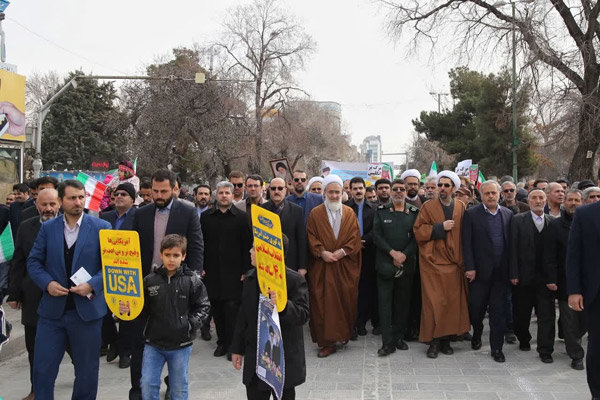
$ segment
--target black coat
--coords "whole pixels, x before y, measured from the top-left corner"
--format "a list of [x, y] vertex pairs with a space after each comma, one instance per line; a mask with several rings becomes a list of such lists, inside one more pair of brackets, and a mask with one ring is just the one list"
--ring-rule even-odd
[[[184, 203], [174, 198], [173, 200], [166, 228], [165, 235], [172, 234], [179, 234], [185, 236], [188, 242], [187, 247], [186, 262], [189, 268], [201, 273], [203, 266], [203, 256], [204, 248], [201, 228], [199, 219], [195, 208]], [[139, 236], [141, 253], [142, 271], [144, 276], [148, 275], [151, 271], [154, 248], [154, 222], [156, 206], [154, 203], [138, 209], [137, 209], [133, 218], [132, 229], [138, 232]]]
[[[308, 289], [306, 281], [300, 274], [288, 268], [286, 272], [286, 280], [288, 301], [283, 311], [279, 313], [285, 365], [285, 378], [284, 387], [288, 388], [297, 386], [305, 382], [306, 372], [305, 354], [303, 332], [303, 326], [309, 319], [309, 304]], [[232, 343], [230, 349], [232, 353], [244, 355], [243, 383], [247, 385], [254, 379], [265, 391], [269, 388], [255, 376], [256, 366], [258, 300], [260, 291], [255, 269], [247, 273], [243, 283], [242, 305], [239, 311]]]
[[35, 216], [39, 216], [39, 213], [37, 208], [34, 202], [34, 206], [23, 209], [20, 214], [20, 221], [24, 221], [28, 219], [32, 218]]
[[28, 274], [27, 267], [27, 258], [32, 248], [38, 233], [41, 227], [40, 217], [34, 217], [22, 222], [18, 230], [15, 245], [15, 249], [9, 273], [9, 296], [7, 301], [17, 301], [22, 303], [22, 325], [35, 326], [38, 320], [37, 310], [42, 296], [42, 291], [31, 279]]
[[[364, 242], [361, 254], [362, 260], [361, 264], [362, 266], [361, 273], [375, 270], [375, 258], [376, 250], [373, 238], [373, 226], [374, 218], [377, 208], [377, 204], [372, 203], [365, 200], [363, 208], [363, 234], [361, 238]], [[358, 206], [352, 198], [344, 204], [353, 209], [356, 216], [358, 216]]]
[[598, 265], [600, 258], [600, 202], [598, 202], [577, 208], [572, 222], [568, 245], [566, 270], [567, 276], [567, 294], [583, 294], [584, 304], [587, 307], [591, 305], [597, 297], [600, 290], [600, 269]]
[[487, 216], [483, 204], [467, 209], [464, 215], [461, 228], [464, 263], [466, 271], [476, 271], [476, 279], [485, 282], [490, 282], [493, 276], [494, 269], [496, 266], [501, 269], [501, 276], [504, 281], [508, 281], [509, 262], [510, 252], [510, 244], [511, 222], [513, 215], [512, 211], [502, 206], [498, 206], [498, 211], [502, 219], [504, 241], [504, 245], [501, 260], [495, 260], [492, 255], [493, 253], [493, 247], [489, 232], [489, 226], [487, 222]]
[[567, 245], [572, 219], [564, 210], [561, 210], [561, 217], [554, 220], [549, 223], [545, 237], [544, 268], [545, 284], [556, 284], [558, 287], [557, 295], [558, 299], [566, 301], [568, 297], [566, 287], [566, 272], [565, 268], [567, 251]]
[[[543, 278], [543, 270], [536, 270], [536, 255], [535, 236], [537, 229], [532, 218], [531, 212], [525, 212], [513, 216], [511, 230], [510, 258], [509, 275], [509, 279], [519, 279], [519, 286], [528, 286], [534, 284], [537, 278]], [[554, 218], [546, 214], [543, 214], [544, 222], [544, 228], [542, 231], [542, 236], [546, 234], [548, 225]], [[543, 247], [543, 237], [541, 243]]]
[[[282, 233], [286, 235], [289, 241], [289, 245], [285, 254], [285, 266], [296, 271], [300, 268], [307, 269], [308, 265], [308, 249], [306, 227], [304, 221], [304, 213], [301, 207], [286, 200], [284, 200], [283, 210], [279, 216], [281, 221]], [[260, 206], [274, 213], [276, 208], [272, 201], [268, 201]]]
[[18, 228], [21, 221], [20, 216], [22, 211], [32, 206], [32, 199], [28, 199], [28, 200], [22, 203], [15, 201], [9, 205], [9, 218], [11, 225], [11, 227], [13, 238], [16, 237]]
[[[137, 210], [134, 205], [128, 212], [128, 213], [120, 227], [120, 230], [132, 230], [135, 212]], [[115, 229], [116, 220], [118, 215], [117, 210], [112, 210], [107, 212], [100, 213], [100, 218], [110, 223], [113, 229]]]
[[6, 205], [2, 204], [1, 206], [0, 204], [0, 232], [3, 232], [5, 228], [8, 224], [10, 217], [9, 207]]
[[248, 221], [247, 214], [233, 205], [223, 214], [218, 207], [206, 211], [201, 214], [201, 222], [204, 239], [204, 264], [206, 273], [204, 280], [211, 301], [220, 300], [240, 300], [242, 287], [241, 275], [246, 273], [250, 264], [250, 256], [249, 251], [252, 246], [252, 235]]

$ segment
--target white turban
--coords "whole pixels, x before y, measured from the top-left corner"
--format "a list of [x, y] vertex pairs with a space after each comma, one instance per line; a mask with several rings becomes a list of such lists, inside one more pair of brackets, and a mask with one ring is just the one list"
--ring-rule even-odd
[[439, 183], [440, 179], [445, 177], [451, 179], [455, 186], [454, 190], [456, 190], [460, 187], [461, 183], [461, 182], [458, 176], [455, 172], [447, 170], [445, 170], [438, 173], [436, 179], [436, 183]]
[[401, 174], [401, 179], [404, 180], [408, 177], [414, 177], [418, 179], [419, 180], [421, 179], [421, 175], [419, 171], [416, 169], [408, 169]]
[[337, 183], [338, 184], [343, 188], [343, 181], [338, 175], [330, 174], [324, 178], [322, 183], [323, 191], [325, 191], [328, 185], [333, 183]]
[[323, 178], [319, 176], [314, 176], [316, 177], [313, 177], [309, 180], [308, 185], [307, 187], [310, 188], [313, 183], [316, 182], [323, 182]]

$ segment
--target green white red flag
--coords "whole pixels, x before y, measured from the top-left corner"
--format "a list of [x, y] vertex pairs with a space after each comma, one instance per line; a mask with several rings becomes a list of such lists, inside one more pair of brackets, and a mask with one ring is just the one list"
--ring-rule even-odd
[[2, 233], [0, 235], [0, 263], [6, 262], [12, 260], [14, 252], [14, 244], [10, 221]]
[[100, 204], [105, 191], [108, 186], [98, 181], [92, 177], [84, 173], [80, 172], [77, 176], [77, 180], [81, 182], [85, 187], [86, 195], [85, 208], [89, 209], [90, 211], [99, 212]]

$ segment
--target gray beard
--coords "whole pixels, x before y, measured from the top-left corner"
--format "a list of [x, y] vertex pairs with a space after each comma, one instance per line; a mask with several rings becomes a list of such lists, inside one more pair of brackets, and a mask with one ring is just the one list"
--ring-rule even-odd
[[342, 208], [342, 204], [341, 200], [337, 202], [331, 202], [327, 199], [325, 199], [325, 206], [331, 211], [337, 212], [338, 211]]

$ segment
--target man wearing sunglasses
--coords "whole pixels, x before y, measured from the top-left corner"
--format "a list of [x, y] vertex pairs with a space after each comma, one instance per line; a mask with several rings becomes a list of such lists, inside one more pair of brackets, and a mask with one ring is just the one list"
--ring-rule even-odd
[[510, 181], [506, 181], [501, 185], [502, 193], [502, 200], [500, 203], [500, 205], [509, 209], [512, 211], [513, 215], [530, 210], [529, 206], [527, 204], [516, 199], [517, 189], [514, 183]]
[[427, 199], [423, 196], [419, 195], [418, 193], [420, 186], [420, 182], [421, 176], [420, 172], [416, 169], [410, 169], [403, 172], [400, 178], [405, 182], [406, 190], [406, 203], [413, 205], [419, 209], [420, 209], [422, 205]]
[[287, 192], [285, 182], [282, 178], [273, 178], [269, 186], [270, 196], [270, 200], [260, 206], [279, 215], [281, 221], [282, 233], [287, 236], [289, 243], [285, 253], [285, 263], [286, 267], [297, 271], [304, 276], [307, 270], [308, 256], [308, 252], [306, 230], [303, 211], [301, 207], [285, 199]]
[[312, 209], [323, 203], [324, 199], [323, 196], [313, 193], [311, 193], [306, 190], [308, 184], [307, 173], [301, 170], [296, 170], [293, 174], [293, 180], [294, 192], [287, 197], [288, 201], [301, 207], [304, 212], [304, 222], [307, 223], [309, 215]]
[[414, 226], [414, 232], [419, 248], [419, 264], [422, 286], [422, 314], [419, 340], [430, 344], [427, 354], [428, 358], [436, 358], [440, 351], [448, 356], [454, 353], [450, 343], [450, 335], [462, 335], [470, 330], [466, 285], [461, 242], [461, 225], [466, 206], [460, 201], [454, 201], [453, 195], [460, 185], [460, 179], [453, 171], [442, 171], [437, 175], [438, 197], [423, 204]]
[[229, 182], [233, 185], [233, 202], [235, 203], [241, 201], [245, 199], [244, 174], [240, 171], [232, 171], [228, 177]]

